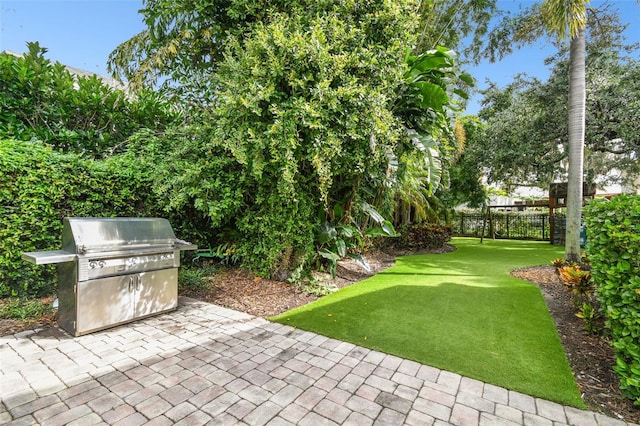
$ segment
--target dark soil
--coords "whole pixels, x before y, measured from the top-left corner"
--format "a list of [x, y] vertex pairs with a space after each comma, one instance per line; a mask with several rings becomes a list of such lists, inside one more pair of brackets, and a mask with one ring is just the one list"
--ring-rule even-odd
[[[606, 336], [586, 333], [583, 320], [575, 316], [577, 311], [572, 301], [571, 293], [562, 283], [552, 266], [538, 266], [514, 270], [512, 275], [536, 283], [541, 289], [558, 332], [585, 402], [589, 410], [598, 412], [629, 422], [640, 423], [640, 409], [633, 406], [632, 401], [623, 397], [618, 388], [618, 380], [611, 367], [615, 364], [614, 352]], [[236, 268], [223, 268], [211, 278], [208, 286], [198, 289], [181, 290], [181, 294], [261, 317], [273, 316], [315, 300], [320, 297], [303, 290], [300, 286], [258, 277], [244, 270]], [[366, 271], [354, 261], [340, 261], [335, 279], [327, 274], [314, 274], [315, 282], [327, 287], [340, 288], [361, 280], [393, 265], [395, 255], [414, 254], [406, 252], [389, 254], [379, 252], [367, 254], [367, 258], [371, 269]], [[0, 337], [28, 329], [48, 327], [55, 327], [55, 315], [49, 315], [35, 320], [23, 321], [0, 319]], [[435, 253], [455, 250], [450, 245], [440, 250], [423, 252]]]

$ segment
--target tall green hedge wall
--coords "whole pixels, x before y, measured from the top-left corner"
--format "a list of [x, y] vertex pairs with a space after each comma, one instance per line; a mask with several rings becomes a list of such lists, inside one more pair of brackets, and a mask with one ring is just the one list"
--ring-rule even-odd
[[640, 405], [640, 196], [620, 195], [609, 200], [595, 200], [585, 210], [587, 233], [587, 243], [586, 250], [592, 266], [592, 276], [596, 285], [596, 291], [606, 318], [606, 324], [612, 335], [612, 343], [616, 352], [616, 364], [614, 368], [620, 379], [620, 387], [624, 394], [634, 400], [634, 405]]
[[54, 266], [35, 266], [21, 260], [22, 252], [59, 249], [61, 244], [62, 219], [68, 216], [98, 217], [119, 216], [154, 216], [159, 213], [151, 183], [150, 165], [130, 155], [115, 156], [101, 161], [86, 160], [75, 154], [61, 154], [37, 142], [29, 142], [0, 139], [0, 297], [49, 295], [54, 291], [56, 279]]

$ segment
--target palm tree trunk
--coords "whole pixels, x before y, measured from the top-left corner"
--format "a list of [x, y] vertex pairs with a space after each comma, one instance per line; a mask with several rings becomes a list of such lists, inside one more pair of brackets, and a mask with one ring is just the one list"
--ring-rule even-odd
[[569, 120], [568, 177], [565, 249], [565, 260], [575, 262], [580, 262], [580, 229], [583, 193], [583, 165], [585, 130], [586, 89], [585, 76], [585, 29], [579, 31], [578, 35], [571, 40], [570, 53]]

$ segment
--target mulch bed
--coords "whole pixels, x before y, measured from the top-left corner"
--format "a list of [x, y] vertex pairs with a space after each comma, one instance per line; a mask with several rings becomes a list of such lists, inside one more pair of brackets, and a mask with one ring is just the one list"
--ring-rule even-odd
[[[611, 367], [615, 364], [614, 352], [606, 336], [586, 333], [583, 321], [575, 315], [577, 311], [572, 302], [571, 293], [562, 283], [552, 266], [537, 266], [513, 270], [512, 275], [536, 283], [541, 289], [557, 329], [585, 403], [590, 410], [629, 422], [640, 423], [640, 408], [634, 407], [631, 401], [623, 397], [618, 388], [618, 380]], [[279, 281], [264, 279], [238, 268], [223, 268], [212, 277], [208, 288], [181, 291], [181, 295], [187, 296], [261, 317], [273, 316], [316, 300], [319, 296], [305, 292], [298, 286]], [[361, 280], [393, 265], [395, 254], [411, 254], [406, 252], [390, 254], [380, 252], [367, 255], [372, 271], [366, 271], [354, 261], [340, 261], [337, 275], [334, 279], [327, 274], [316, 274], [316, 280], [340, 288]], [[32, 321], [0, 320], [0, 335], [14, 334], [22, 330], [55, 326], [55, 314]], [[436, 252], [444, 252], [454, 250], [450, 245]]]
[[[572, 300], [571, 292], [561, 281], [553, 266], [537, 266], [513, 270], [511, 275], [535, 283], [540, 287], [557, 330], [573, 372], [582, 393], [583, 400], [589, 409], [627, 422], [640, 423], [640, 407], [635, 407], [629, 399], [623, 397], [618, 387], [619, 381], [612, 368], [615, 363], [615, 355], [614, 350], [605, 334], [590, 334], [585, 331], [585, 322], [576, 316], [577, 310]], [[603, 329], [604, 325], [601, 321], [598, 328]]]

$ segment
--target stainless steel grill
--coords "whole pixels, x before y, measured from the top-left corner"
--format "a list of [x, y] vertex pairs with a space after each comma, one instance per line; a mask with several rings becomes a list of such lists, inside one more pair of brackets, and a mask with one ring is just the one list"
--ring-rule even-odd
[[58, 264], [58, 322], [61, 327], [73, 335], [77, 336], [157, 314], [173, 310], [177, 307], [177, 279], [181, 250], [196, 250], [197, 246], [176, 238], [168, 220], [160, 218], [64, 218], [61, 250], [22, 253], [22, 259], [35, 264]]

